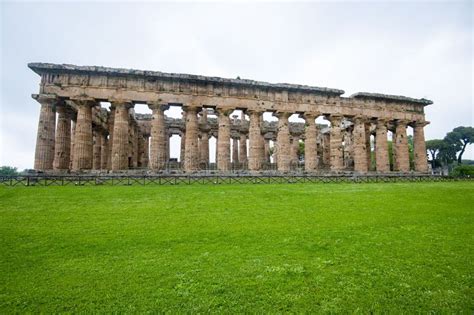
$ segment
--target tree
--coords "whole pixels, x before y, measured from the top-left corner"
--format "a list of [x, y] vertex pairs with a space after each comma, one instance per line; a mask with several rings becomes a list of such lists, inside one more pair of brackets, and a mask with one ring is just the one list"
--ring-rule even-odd
[[446, 165], [450, 164], [454, 161], [456, 160], [456, 155], [457, 149], [455, 145], [446, 141], [443, 141], [443, 143], [441, 147], [439, 152], [438, 157], [442, 164]]
[[429, 153], [431, 156], [431, 160], [432, 168], [435, 168], [438, 157], [439, 154], [441, 149], [445, 146], [445, 141], [441, 139], [432, 139], [434, 140], [430, 140], [426, 141], [426, 148]]
[[458, 164], [462, 164], [462, 155], [464, 154], [466, 147], [474, 142], [474, 127], [465, 127], [461, 126], [456, 128], [455, 128], [445, 136], [445, 141], [453, 145], [456, 150], [456, 153], [459, 152], [457, 159]]
[[0, 169], [0, 175], [3, 176], [13, 176], [18, 175], [17, 169], [16, 167], [6, 166], [1, 166]]

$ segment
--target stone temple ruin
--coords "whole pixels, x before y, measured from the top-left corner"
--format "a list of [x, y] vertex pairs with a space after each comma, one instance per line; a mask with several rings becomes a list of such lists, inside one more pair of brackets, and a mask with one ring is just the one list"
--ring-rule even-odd
[[[432, 104], [431, 100], [363, 92], [342, 98], [343, 90], [291, 84], [275, 84], [243, 79], [226, 79], [217, 77], [98, 67], [34, 63], [29, 63], [28, 67], [41, 76], [40, 91], [32, 96], [41, 104], [34, 164], [35, 170], [46, 172], [107, 172], [142, 171], [157, 173], [170, 171], [170, 165], [186, 173], [212, 169], [225, 173], [238, 170], [252, 173], [270, 170], [281, 172], [336, 173], [352, 172], [359, 173], [404, 173], [411, 172], [426, 173], [428, 169], [423, 127], [428, 124], [424, 116], [424, 106]], [[171, 135], [179, 135], [181, 139], [180, 163], [170, 160], [170, 139]], [[410, 169], [407, 127], [413, 127], [414, 165]], [[209, 164], [209, 137], [217, 137], [216, 164]], [[181, 119], [167, 117], [164, 113], [170, 106], [181, 106], [183, 111]], [[135, 104], [146, 104], [152, 111], [151, 115], [134, 113]], [[392, 151], [393, 165], [390, 169], [388, 138], [389, 131], [393, 140]], [[289, 122], [289, 117], [296, 114], [304, 119], [305, 123]], [[262, 115], [271, 111], [278, 121], [265, 121]], [[316, 119], [322, 115], [329, 124], [317, 124]], [[100, 102], [111, 102], [110, 110], [102, 107]], [[299, 143], [304, 141], [304, 154], [299, 154]], [[234, 110], [242, 110], [242, 115], [231, 115]]]

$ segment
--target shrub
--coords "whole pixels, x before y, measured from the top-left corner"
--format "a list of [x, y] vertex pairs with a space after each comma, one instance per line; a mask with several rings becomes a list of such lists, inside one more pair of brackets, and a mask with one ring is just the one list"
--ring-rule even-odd
[[455, 167], [452, 172], [451, 175], [459, 177], [469, 177], [474, 176], [474, 165], [460, 165], [456, 167]]

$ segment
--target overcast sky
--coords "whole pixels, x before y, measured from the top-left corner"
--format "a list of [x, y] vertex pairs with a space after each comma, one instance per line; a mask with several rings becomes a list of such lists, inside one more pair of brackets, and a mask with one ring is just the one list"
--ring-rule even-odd
[[[79, 2], [66, 4], [54, 3], [15, 3], [2, 1], [1, 6], [1, 52], [0, 165], [12, 165], [21, 169], [32, 168], [40, 104], [30, 98], [32, 93], [37, 93], [40, 78], [27, 67], [28, 62], [66, 63], [80, 65], [93, 65], [218, 76], [233, 78], [237, 77], [274, 82], [284, 82], [345, 89], [345, 96], [361, 91], [384, 93], [431, 99], [435, 104], [426, 107], [426, 119], [432, 122], [425, 130], [427, 139], [442, 138], [447, 132], [460, 125], [473, 126], [473, 8], [471, 2], [390, 2], [244, 3], [112, 3]], [[177, 144], [173, 144], [172, 156], [178, 156]], [[465, 157], [474, 159], [472, 146]]]

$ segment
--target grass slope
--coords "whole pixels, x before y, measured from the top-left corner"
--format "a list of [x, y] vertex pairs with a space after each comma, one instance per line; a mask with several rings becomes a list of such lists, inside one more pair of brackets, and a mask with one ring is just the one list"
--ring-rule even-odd
[[187, 186], [171, 187], [68, 187], [0, 188], [0, 313], [25, 312], [101, 312], [186, 311], [201, 312], [214, 311], [237, 312], [313, 311], [326, 312], [350, 311], [461, 312], [472, 313], [474, 308], [473, 271], [473, 225], [474, 183], [327, 184]]

